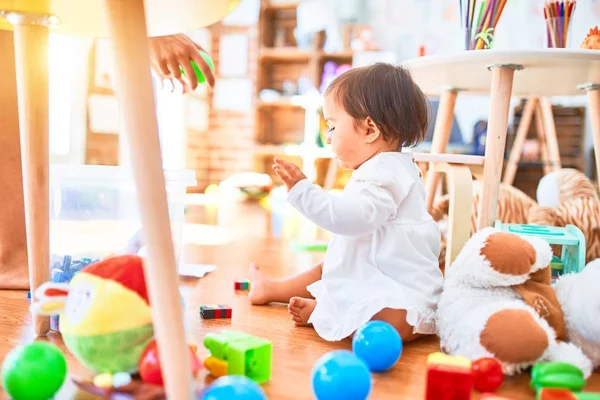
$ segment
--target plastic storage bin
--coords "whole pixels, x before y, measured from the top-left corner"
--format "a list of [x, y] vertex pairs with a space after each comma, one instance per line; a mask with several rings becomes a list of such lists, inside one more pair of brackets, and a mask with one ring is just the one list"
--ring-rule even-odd
[[[141, 231], [141, 222], [133, 174], [129, 168], [111, 166], [69, 165], [51, 164], [50, 169], [50, 249], [51, 253], [50, 274], [53, 282], [67, 282], [81, 269], [89, 264], [113, 254], [145, 254]], [[169, 214], [175, 254], [178, 264], [180, 259], [182, 243], [182, 233], [184, 221], [186, 188], [196, 184], [194, 171], [180, 170], [178, 171], [165, 171], [165, 175]]]

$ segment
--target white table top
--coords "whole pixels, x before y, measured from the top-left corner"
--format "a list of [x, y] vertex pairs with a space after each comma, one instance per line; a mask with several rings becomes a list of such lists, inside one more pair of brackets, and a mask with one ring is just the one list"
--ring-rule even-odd
[[408, 60], [403, 64], [409, 67], [415, 80], [427, 95], [438, 95], [449, 87], [475, 95], [489, 95], [492, 74], [487, 66], [497, 64], [514, 64], [521, 65], [523, 69], [515, 71], [513, 89], [513, 96], [558, 96], [585, 95], [585, 91], [577, 89], [579, 85], [591, 83], [600, 85], [600, 51], [594, 50], [564, 49], [541, 49], [537, 50], [505, 51], [501, 50], [482, 50], [464, 51], [456, 54], [427, 56]]

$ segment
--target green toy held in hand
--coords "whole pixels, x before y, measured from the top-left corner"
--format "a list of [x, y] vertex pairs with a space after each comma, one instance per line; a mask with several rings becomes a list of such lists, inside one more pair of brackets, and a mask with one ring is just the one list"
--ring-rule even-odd
[[[195, 61], [191, 60], [191, 64], [196, 74], [198, 79], [198, 84], [203, 83], [207, 80], [206, 79], [204, 75], [198, 66]], [[209, 55], [205, 52], [201, 50], [199, 52], [200, 54], [204, 59], [207, 63], [210, 69], [210, 70], [214, 72], [214, 64], [212, 60]], [[185, 76], [185, 71], [181, 68], [180, 68], [182, 75]]]
[[46, 342], [35, 342], [28, 345], [15, 348], [7, 355], [2, 364], [2, 384], [5, 391], [15, 400], [46, 400], [54, 397], [65, 381], [67, 373], [67, 363], [64, 355], [58, 347]]

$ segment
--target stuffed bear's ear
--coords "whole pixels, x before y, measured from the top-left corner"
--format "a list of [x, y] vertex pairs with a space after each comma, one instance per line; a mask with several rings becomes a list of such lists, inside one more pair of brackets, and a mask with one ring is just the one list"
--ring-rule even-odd
[[470, 238], [453, 264], [446, 272], [446, 279], [455, 280], [471, 286], [482, 287], [507, 287], [521, 284], [529, 279], [530, 273], [540, 269], [539, 265], [543, 264], [548, 265], [551, 259], [551, 252], [549, 246], [546, 242], [528, 238], [524, 238], [512, 233], [502, 232], [493, 228], [486, 228], [479, 231]]

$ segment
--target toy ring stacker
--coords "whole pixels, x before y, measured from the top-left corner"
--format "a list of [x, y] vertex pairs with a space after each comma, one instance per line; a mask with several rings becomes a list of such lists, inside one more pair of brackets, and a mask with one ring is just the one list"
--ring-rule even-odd
[[[146, 279], [151, 298], [159, 300], [153, 303], [157, 342], [163, 359], [167, 397], [184, 400], [193, 398], [191, 373], [185, 360], [190, 356], [186, 346], [181, 308], [172, 306], [179, 301], [174, 251], [171, 237], [154, 99], [147, 37], [180, 33], [212, 24], [229, 14], [242, 0], [129, 0], [0, 0], [0, 29], [14, 29], [18, 98], [25, 204], [30, 283], [32, 293], [49, 278], [49, 127], [47, 48], [50, 28], [53, 32], [111, 38], [113, 42], [120, 109], [129, 143], [136, 186], [139, 197], [141, 219], [148, 250]], [[49, 317], [39, 316], [32, 320], [36, 335], [46, 335], [49, 330]]]

